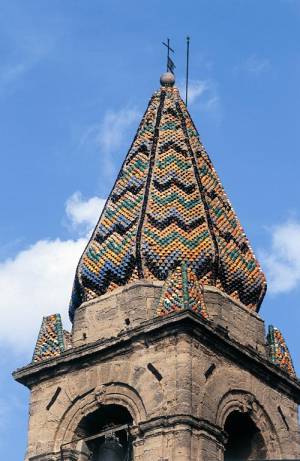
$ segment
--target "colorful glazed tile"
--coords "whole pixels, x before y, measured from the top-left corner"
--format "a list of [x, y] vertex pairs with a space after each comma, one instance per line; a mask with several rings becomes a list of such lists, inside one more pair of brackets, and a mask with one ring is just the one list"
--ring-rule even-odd
[[72, 320], [77, 307], [82, 303], [138, 279], [166, 280], [176, 267], [186, 260], [200, 283], [216, 286], [251, 309], [258, 311], [265, 293], [266, 284], [264, 275], [227, 197], [214, 168], [203, 146], [185, 105], [175, 87], [162, 87], [152, 97], [100, 219], [80, 260], [76, 273], [70, 307], [70, 316]]
[[296, 376], [291, 356], [285, 341], [279, 329], [271, 325], [268, 329], [268, 333], [267, 338], [268, 343], [270, 352], [270, 358], [273, 363], [294, 377]]
[[187, 309], [192, 311], [204, 318], [208, 318], [207, 310], [205, 306], [203, 285], [199, 281], [197, 277], [192, 270], [188, 267], [187, 263], [183, 262], [168, 277], [162, 289], [162, 293], [156, 308], [157, 312], [157, 315], [162, 316], [169, 313]]
[[[58, 356], [65, 350], [65, 346], [64, 335], [61, 318], [60, 314], [55, 314], [43, 318], [43, 319], [38, 338], [34, 352], [32, 362], [38, 362], [50, 358]], [[70, 343], [70, 338], [68, 333], [68, 340]]]

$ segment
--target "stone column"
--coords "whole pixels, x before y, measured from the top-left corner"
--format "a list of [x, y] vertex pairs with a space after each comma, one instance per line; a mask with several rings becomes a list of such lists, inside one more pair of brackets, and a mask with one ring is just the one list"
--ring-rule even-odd
[[174, 448], [172, 460], [177, 461], [183, 461], [192, 460], [191, 455], [191, 427], [184, 425], [178, 425], [174, 431]]
[[199, 434], [199, 458], [196, 460], [207, 461], [223, 461], [224, 457], [224, 445], [219, 441], [211, 434], [210, 434], [205, 431], [201, 431]]

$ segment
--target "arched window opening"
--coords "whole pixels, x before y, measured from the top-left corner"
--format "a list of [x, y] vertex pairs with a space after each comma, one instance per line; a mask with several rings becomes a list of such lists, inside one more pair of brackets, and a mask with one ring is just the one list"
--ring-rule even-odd
[[132, 418], [127, 409], [119, 405], [102, 405], [99, 409], [83, 418], [77, 430], [77, 434], [81, 436], [85, 441], [86, 446], [90, 453], [89, 458], [92, 461], [132, 461], [132, 442], [128, 428], [132, 423]]
[[228, 435], [228, 440], [225, 448], [224, 461], [240, 461], [261, 460], [265, 460], [267, 453], [264, 441], [261, 433], [251, 418], [248, 413], [242, 413], [238, 411], [233, 411], [227, 418], [224, 429]]

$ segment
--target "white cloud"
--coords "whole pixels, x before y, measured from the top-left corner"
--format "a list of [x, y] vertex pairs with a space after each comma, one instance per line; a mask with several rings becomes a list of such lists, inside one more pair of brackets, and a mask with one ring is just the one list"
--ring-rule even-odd
[[0, 96], [5, 94], [9, 94], [11, 90], [15, 90], [15, 84], [33, 67], [33, 63], [28, 61], [26, 64], [21, 62], [17, 63], [12, 63], [8, 65], [4, 66], [0, 66]]
[[3, 389], [5, 388], [0, 389], [2, 395], [0, 398], [0, 429], [2, 436], [0, 439], [0, 449], [2, 449], [5, 444], [5, 434], [9, 432], [6, 432], [11, 429], [15, 429], [15, 418], [19, 418], [26, 414], [27, 408], [27, 404], [26, 400], [20, 396], [15, 394], [9, 388]]
[[129, 127], [138, 119], [139, 113], [134, 109], [122, 109], [117, 112], [112, 111], [108, 111], [105, 116], [99, 128], [99, 131], [97, 136], [97, 140], [101, 148], [106, 152], [110, 153], [120, 147], [123, 141], [124, 135]]
[[239, 70], [240, 69], [245, 71], [250, 74], [257, 76], [269, 70], [271, 66], [271, 63], [269, 59], [257, 56], [256, 54], [253, 54], [247, 58], [240, 66], [237, 66], [235, 70]]
[[66, 201], [66, 214], [73, 228], [78, 231], [88, 232], [94, 226], [98, 219], [105, 204], [105, 200], [98, 197], [93, 197], [87, 200], [83, 200], [81, 193], [77, 191]]
[[45, 43], [41, 39], [38, 44], [33, 44], [27, 48], [24, 44], [20, 45], [16, 54], [20, 54], [18, 60], [13, 60], [4, 66], [4, 64], [0, 66], [0, 95], [7, 94], [8, 91], [15, 90], [16, 84], [29, 72], [44, 58], [47, 56], [51, 49], [54, 45], [54, 41]]
[[[7, 418], [9, 413], [10, 413], [9, 409], [10, 411], [9, 405], [6, 399], [7, 398], [0, 398], [0, 428], [3, 432], [7, 424]], [[1, 446], [1, 438], [0, 440], [0, 448]]]
[[269, 290], [272, 294], [277, 294], [291, 291], [300, 285], [300, 223], [296, 221], [289, 221], [271, 229], [271, 248], [267, 251], [261, 251], [260, 258], [267, 274]]
[[[65, 327], [70, 327], [67, 312], [76, 267], [87, 242], [88, 236], [80, 238], [65, 240], [58, 239], [52, 240], [40, 240], [29, 247], [19, 252], [15, 258], [6, 260], [0, 263], [0, 312], [1, 316], [0, 329], [0, 345], [7, 346], [16, 353], [32, 353], [41, 322], [43, 316], [58, 312], [62, 314]], [[75, 225], [87, 224], [89, 228], [96, 223], [105, 200], [94, 197], [85, 202], [78, 191], [67, 201], [66, 210], [68, 216]]]
[[194, 80], [189, 83], [188, 94], [188, 100], [189, 104], [192, 104], [207, 91], [209, 90], [210, 86], [210, 85], [208, 81]]
[[0, 330], [0, 342], [7, 343], [12, 347], [21, 351], [25, 347], [32, 347], [43, 315], [59, 312], [63, 313], [66, 320], [66, 312], [76, 266], [87, 240], [83, 239], [63, 241], [59, 239], [55, 240], [40, 240], [30, 247], [20, 252], [14, 259], [10, 259], [0, 264], [0, 290], [2, 294], [0, 302], [1, 319]]
[[12, 2], [1, 2], [0, 26], [2, 50], [0, 68], [0, 96], [8, 95], [15, 91], [26, 75], [32, 70], [46, 57], [48, 57], [55, 48], [60, 37], [62, 37], [64, 32], [60, 27], [47, 27], [47, 21], [42, 24], [35, 21], [29, 8], [21, 3], [17, 6]]
[[17, 63], [9, 66], [3, 67], [0, 70], [0, 85], [3, 86], [16, 80], [26, 72], [27, 68], [25, 64]]
[[139, 118], [140, 114], [135, 108], [126, 108], [118, 111], [107, 111], [103, 119], [99, 124], [95, 124], [91, 126], [86, 130], [81, 139], [81, 146], [92, 144], [96, 145], [100, 150], [102, 157], [102, 164], [104, 173], [111, 175], [114, 172], [113, 155], [122, 145], [128, 133], [128, 131]]
[[[220, 101], [219, 96], [217, 92], [216, 85], [212, 80], [190, 80], [189, 84], [188, 93], [188, 105], [191, 106], [198, 104], [199, 109], [203, 111], [208, 112], [214, 115], [220, 116]], [[185, 98], [185, 84], [181, 83], [179, 87], [180, 92], [183, 98]]]

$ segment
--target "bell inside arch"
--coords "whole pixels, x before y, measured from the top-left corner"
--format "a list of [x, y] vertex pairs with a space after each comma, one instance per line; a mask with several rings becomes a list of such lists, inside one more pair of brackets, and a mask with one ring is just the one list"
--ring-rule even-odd
[[98, 460], [96, 461], [127, 461], [127, 457], [124, 448], [119, 441], [119, 440], [115, 435], [111, 435], [111, 436], [106, 437], [104, 442], [100, 445], [98, 455], [96, 459]]

